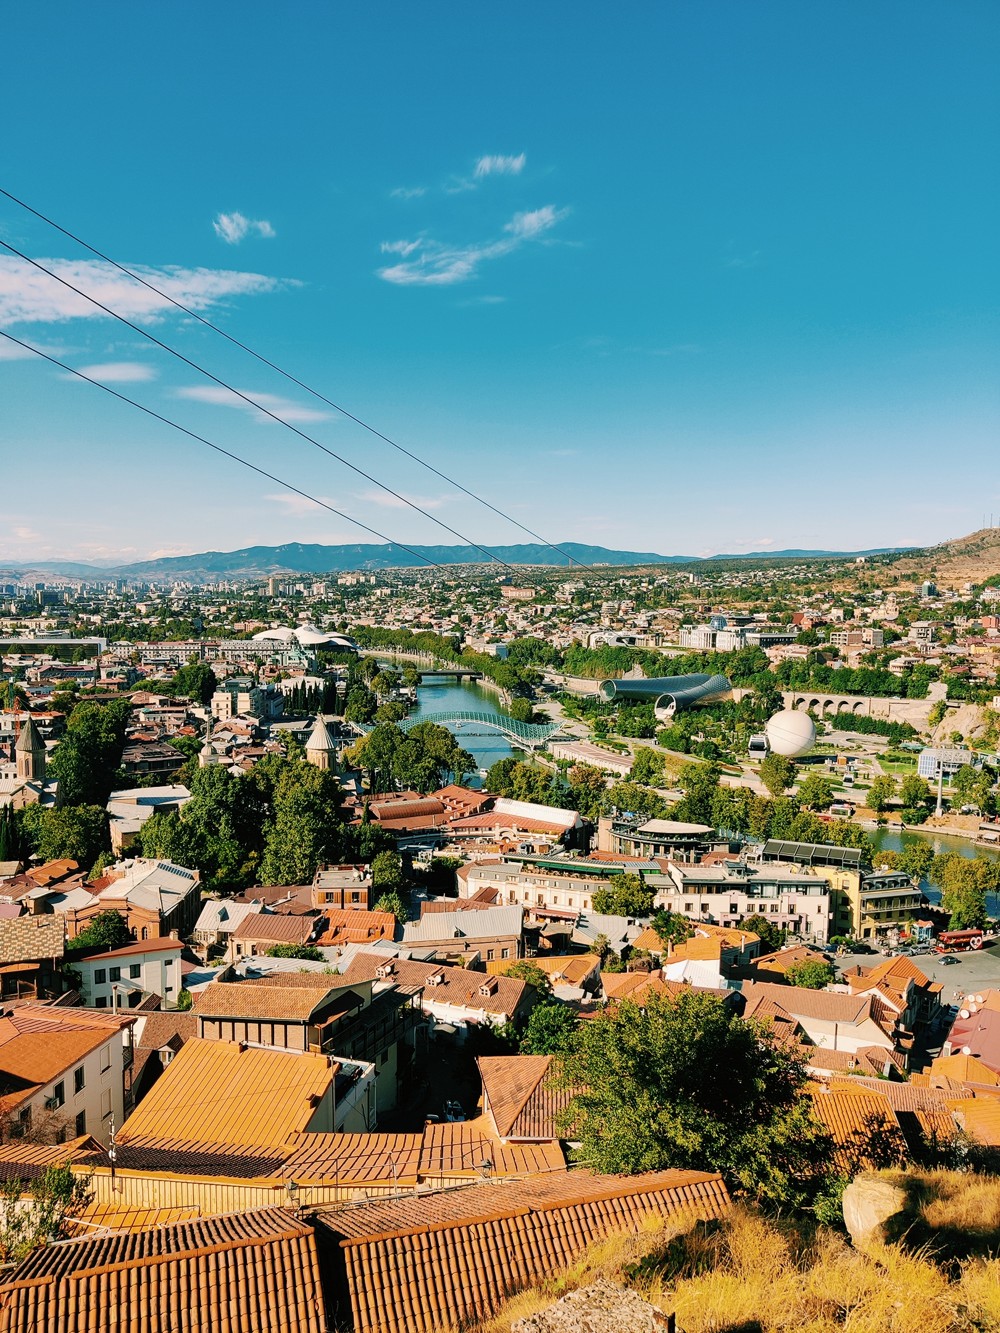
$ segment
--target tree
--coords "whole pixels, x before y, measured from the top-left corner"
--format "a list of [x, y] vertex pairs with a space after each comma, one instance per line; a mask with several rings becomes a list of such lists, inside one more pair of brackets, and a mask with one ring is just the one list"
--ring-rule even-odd
[[776, 1208], [801, 1205], [821, 1181], [830, 1141], [810, 1114], [803, 1057], [780, 1040], [769, 1026], [742, 1020], [716, 997], [692, 990], [675, 996], [650, 995], [643, 1010], [628, 999], [601, 1011], [579, 1028], [564, 1062], [563, 1085], [578, 1089], [562, 1118], [562, 1133], [581, 1142], [580, 1156], [596, 1171], [629, 1174], [673, 1167], [722, 1172], [730, 1191]]
[[967, 857], [955, 853], [934, 857], [929, 874], [942, 890], [942, 908], [951, 914], [950, 925], [953, 929], [983, 928], [987, 922], [986, 894], [1000, 892], [1000, 862], [977, 856]]
[[89, 1181], [76, 1175], [68, 1165], [47, 1167], [31, 1180], [22, 1180], [16, 1173], [8, 1175], [0, 1184], [0, 1260], [8, 1264], [20, 1261], [37, 1248], [63, 1238], [65, 1220], [80, 1212], [90, 1199]]
[[928, 717], [928, 723], [931, 728], [937, 727], [947, 714], [947, 702], [943, 699], [938, 699], [932, 705]]
[[833, 785], [829, 779], [819, 774], [809, 774], [800, 784], [798, 790], [798, 797], [800, 801], [807, 809], [819, 811], [827, 809], [832, 802], [834, 797]]
[[762, 762], [760, 766], [760, 777], [773, 797], [780, 797], [791, 784], [794, 776], [794, 765], [785, 757], [770, 752]]
[[775, 953], [783, 947], [786, 932], [766, 916], [759, 914], [751, 914], [741, 919], [738, 928], [755, 934], [760, 938], [763, 953]]
[[790, 983], [794, 986], [808, 989], [821, 990], [834, 981], [836, 976], [835, 968], [829, 963], [818, 959], [809, 959], [791, 964], [785, 972]]
[[897, 855], [898, 868], [917, 880], [923, 879], [929, 872], [934, 859], [933, 848], [925, 842], [916, 842], [904, 845]]
[[891, 774], [883, 774], [874, 778], [868, 791], [867, 803], [870, 809], [877, 813], [883, 812], [896, 795], [896, 780]]
[[648, 747], [636, 747], [630, 777], [635, 782], [647, 785], [657, 785], [663, 781], [664, 769], [664, 757], [656, 751]]
[[21, 839], [30, 847], [31, 852], [45, 861], [63, 858], [75, 860], [80, 866], [90, 868], [102, 852], [110, 848], [107, 814], [103, 808], [91, 805], [51, 808], [35, 803], [24, 808], [20, 814]]
[[[375, 903], [373, 910], [377, 912], [391, 913], [401, 925], [409, 919], [409, 912], [399, 892], [394, 889], [381, 894]], [[386, 855], [393, 855], [391, 852]]]
[[682, 915], [659, 909], [653, 913], [650, 925], [663, 943], [680, 944], [694, 935], [694, 929], [690, 922]]
[[672, 810], [672, 817], [681, 820], [705, 824], [709, 824], [712, 816], [712, 808], [719, 789], [719, 768], [713, 764], [688, 763], [682, 767], [678, 776], [678, 784], [685, 793], [685, 798]]
[[321, 950], [315, 946], [291, 944], [278, 944], [266, 949], [266, 956], [276, 958], [283, 958], [307, 961], [324, 961], [324, 956]]
[[532, 1010], [519, 1045], [520, 1053], [530, 1055], [562, 1055], [568, 1050], [578, 1026], [578, 1019], [570, 1007], [557, 1000], [539, 1002]]
[[550, 995], [552, 989], [550, 979], [544, 970], [528, 959], [523, 959], [516, 962], [506, 970], [505, 976], [523, 981], [535, 988], [539, 995]]
[[654, 791], [635, 782], [629, 781], [622, 781], [614, 784], [609, 791], [609, 802], [620, 812], [632, 814], [645, 819], [666, 817], [668, 804]]
[[567, 775], [571, 790], [571, 798], [575, 807], [584, 818], [594, 822], [599, 818], [607, 799], [607, 785], [603, 774], [599, 768], [585, 763], [579, 763], [570, 768]]
[[21, 834], [11, 806], [5, 804], [0, 807], [0, 862], [20, 860]]
[[600, 914], [615, 915], [629, 917], [646, 917], [651, 913], [655, 894], [652, 889], [647, 888], [639, 875], [630, 873], [615, 876], [610, 879], [607, 887], [595, 891], [592, 899], [594, 911]]
[[218, 683], [215, 672], [205, 663], [193, 659], [176, 672], [170, 683], [170, 688], [174, 694], [183, 696], [203, 705], [207, 705], [216, 691]]
[[390, 892], [398, 892], [403, 882], [403, 870], [402, 859], [398, 852], [391, 850], [386, 850], [378, 853], [371, 862], [371, 870], [373, 886], [376, 890], [382, 890]]
[[915, 822], [912, 816], [918, 812], [925, 812], [934, 802], [934, 795], [925, 779], [912, 774], [903, 778], [900, 788], [900, 796], [904, 809], [903, 813], [908, 822]]
[[[272, 885], [309, 884], [322, 860], [338, 861], [346, 841], [340, 816], [341, 793], [338, 779], [334, 773], [318, 769], [304, 761], [281, 760], [271, 803], [271, 814], [265, 825], [263, 856], [260, 869], [261, 882]], [[255, 775], [265, 761], [261, 761], [251, 775]]]
[[78, 704], [68, 718], [66, 734], [60, 742], [49, 765], [51, 775], [58, 780], [60, 801], [63, 806], [86, 804], [105, 807], [119, 774], [126, 729], [131, 707], [127, 700], [117, 700], [106, 705], [89, 701]]
[[531, 701], [525, 698], [515, 698], [509, 705], [508, 712], [513, 719], [523, 723], [529, 723], [533, 721], [534, 711]]
[[85, 928], [68, 944], [67, 948], [77, 953], [86, 950], [104, 952], [123, 947], [132, 941], [125, 917], [118, 910], [108, 909], [96, 914]]

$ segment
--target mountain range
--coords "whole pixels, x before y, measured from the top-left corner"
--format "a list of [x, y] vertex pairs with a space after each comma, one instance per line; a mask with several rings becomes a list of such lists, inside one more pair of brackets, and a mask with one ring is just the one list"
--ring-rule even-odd
[[[425, 567], [421, 556], [438, 565], [488, 564], [481, 550], [472, 546], [415, 546], [410, 550], [390, 544], [355, 544], [333, 545], [292, 543], [276, 546], [255, 546], [229, 552], [208, 552], [159, 558], [114, 566], [100, 566], [71, 561], [44, 561], [0, 567], [0, 578], [23, 579], [27, 576], [52, 576], [90, 581], [105, 581], [111, 579], [176, 580], [202, 583], [288, 574], [313, 574]], [[630, 566], [700, 562], [704, 557], [617, 550], [566, 541], [560, 549], [581, 565]], [[576, 567], [550, 546], [527, 543], [489, 548], [502, 562], [519, 566]], [[768, 551], [717, 555], [708, 560], [734, 560], [841, 557], [879, 554], [903, 548], [884, 548], [880, 551], [848, 552], [797, 550]]]

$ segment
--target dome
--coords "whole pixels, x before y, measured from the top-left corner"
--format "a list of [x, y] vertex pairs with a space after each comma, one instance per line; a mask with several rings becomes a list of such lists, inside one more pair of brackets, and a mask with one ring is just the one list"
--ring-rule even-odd
[[329, 643], [329, 635], [322, 632], [312, 625], [306, 624], [300, 626], [294, 631], [294, 635], [301, 646], [316, 646]]
[[287, 644], [293, 640], [295, 636], [295, 632], [291, 629], [287, 628], [272, 628], [253, 635], [253, 641], [275, 641], [282, 642]]
[[771, 752], [792, 759], [803, 756], [813, 748], [816, 738], [815, 724], [810, 716], [803, 710], [785, 709], [772, 716], [765, 725], [765, 732]]

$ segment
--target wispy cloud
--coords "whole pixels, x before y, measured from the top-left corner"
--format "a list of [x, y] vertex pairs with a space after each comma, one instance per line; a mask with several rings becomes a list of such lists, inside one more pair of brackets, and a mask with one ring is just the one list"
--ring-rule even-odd
[[489, 306], [506, 303], [508, 298], [504, 296], [488, 294], [484, 294], [464, 299], [456, 304], [462, 307]]
[[380, 248], [382, 253], [395, 254], [404, 258], [419, 249], [422, 243], [420, 240], [411, 241], [401, 240], [390, 242], [382, 242]]
[[[60, 322], [77, 318], [108, 318], [104, 312], [51, 277], [16, 257], [0, 257], [0, 323]], [[176, 301], [203, 312], [235, 296], [266, 294], [288, 285], [276, 279], [248, 272], [167, 266], [160, 269], [131, 264], [132, 270]], [[156, 321], [172, 308], [168, 300], [129, 278], [110, 265], [96, 260], [43, 259], [39, 263], [130, 319]]]
[[[474, 277], [483, 263], [509, 255], [526, 243], [540, 238], [554, 227], [568, 214], [568, 210], [548, 205], [533, 211], [517, 213], [503, 226], [503, 235], [492, 241], [461, 246], [448, 245], [426, 238], [413, 242], [382, 242], [383, 253], [405, 254], [404, 262], [378, 269], [378, 277], [397, 285], [450, 285], [467, 281]], [[399, 246], [408, 246], [404, 253]]]
[[212, 223], [216, 235], [226, 243], [232, 245], [238, 244], [251, 234], [263, 239], [270, 239], [276, 236], [275, 230], [269, 221], [261, 219], [250, 219], [238, 211], [231, 213], [219, 213]]
[[[294, 516], [325, 516], [328, 511], [324, 510], [321, 504], [317, 504], [314, 500], [292, 492], [282, 492], [278, 493], [267, 494], [262, 498], [280, 505], [285, 513]], [[318, 500], [331, 505], [335, 503], [330, 497], [318, 496]]]
[[[263, 408], [286, 421], [294, 423], [305, 423], [329, 420], [332, 414], [320, 410], [302, 406], [292, 400], [268, 393], [244, 388], [239, 390]], [[227, 388], [215, 385], [197, 385], [176, 389], [176, 397], [207, 404], [235, 408], [248, 412], [256, 419], [263, 422], [271, 420], [268, 416]]]
[[123, 361], [96, 364], [79, 367], [79, 372], [103, 383], [126, 383], [150, 381], [157, 377], [157, 373], [153, 367], [141, 362]]
[[749, 269], [757, 267], [763, 262], [761, 250], [754, 250], [744, 255], [731, 255], [723, 260], [723, 266], [732, 269]]
[[390, 191], [390, 197], [396, 199], [406, 201], [422, 197], [428, 192], [426, 187], [421, 186], [419, 187], [398, 187]]
[[400, 497], [376, 489], [358, 493], [355, 499], [385, 508], [398, 509], [408, 508], [411, 503], [425, 509], [431, 510], [440, 508], [452, 499], [452, 495], [446, 495], [434, 497], [427, 497], [416, 495], [405, 495], [401, 492]]
[[492, 175], [519, 175], [523, 170], [526, 163], [526, 156], [523, 152], [517, 155], [485, 155], [479, 158], [475, 166], [474, 173], [475, 178], [482, 178]]

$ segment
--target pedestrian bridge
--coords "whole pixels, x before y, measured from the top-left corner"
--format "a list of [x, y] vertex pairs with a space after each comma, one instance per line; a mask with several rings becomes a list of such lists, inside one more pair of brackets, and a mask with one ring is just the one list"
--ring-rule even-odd
[[[418, 723], [429, 722], [457, 731], [465, 729], [468, 734], [498, 733], [504, 735], [512, 745], [530, 749], [540, 747], [561, 730], [560, 723], [541, 724], [521, 722], [510, 717], [491, 712], [441, 711], [417, 717], [408, 717], [396, 724], [402, 731], [408, 731]], [[370, 725], [365, 725], [365, 731], [371, 730]]]

